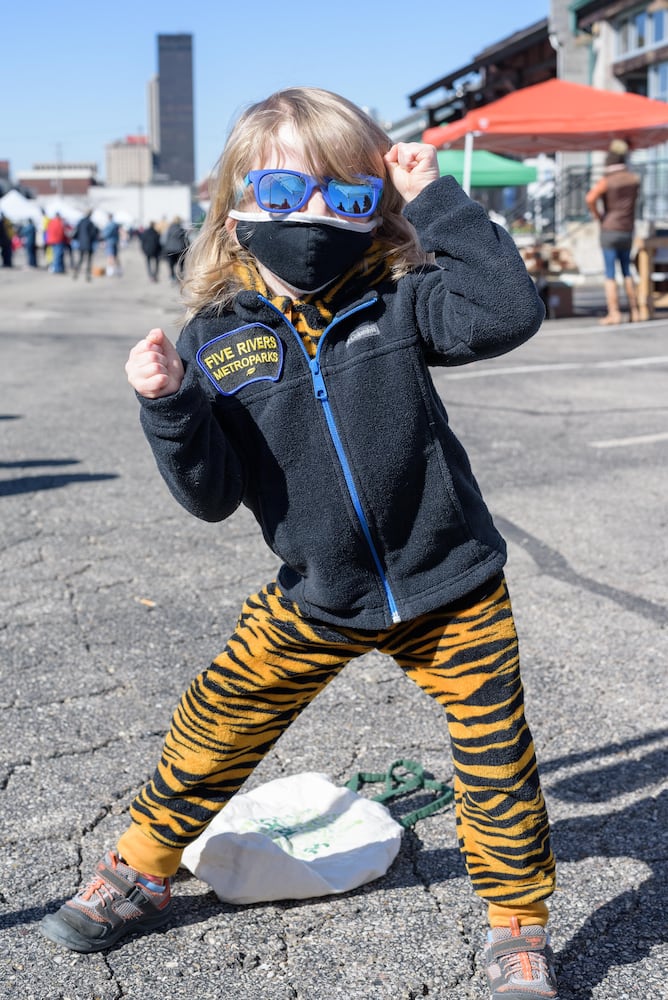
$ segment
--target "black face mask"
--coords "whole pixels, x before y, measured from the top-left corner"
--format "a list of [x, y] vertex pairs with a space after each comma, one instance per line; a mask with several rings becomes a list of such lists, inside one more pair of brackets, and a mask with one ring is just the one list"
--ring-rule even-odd
[[271, 220], [259, 222], [237, 221], [236, 232], [239, 243], [246, 248], [266, 267], [274, 274], [297, 291], [312, 292], [323, 288], [348, 269], [360, 258], [372, 243], [372, 234], [356, 231], [352, 228], [340, 228], [322, 223], [301, 223]]

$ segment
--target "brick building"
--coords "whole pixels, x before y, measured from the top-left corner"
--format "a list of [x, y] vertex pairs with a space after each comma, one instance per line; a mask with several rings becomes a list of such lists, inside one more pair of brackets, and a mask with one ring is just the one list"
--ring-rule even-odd
[[17, 180], [21, 186], [31, 191], [35, 196], [42, 195], [84, 195], [88, 192], [89, 188], [98, 184], [97, 173], [97, 165], [93, 163], [66, 163], [40, 163], [34, 164], [31, 170], [17, 173]]

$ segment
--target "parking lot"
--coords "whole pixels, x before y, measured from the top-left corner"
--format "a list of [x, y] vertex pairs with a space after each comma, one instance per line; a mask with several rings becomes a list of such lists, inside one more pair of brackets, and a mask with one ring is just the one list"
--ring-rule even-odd
[[[478, 956], [485, 934], [483, 905], [471, 892], [458, 852], [451, 810], [421, 821], [404, 838], [398, 858], [385, 877], [345, 896], [240, 907], [221, 904], [207, 886], [184, 873], [176, 880], [174, 915], [165, 930], [90, 957], [62, 951], [39, 935], [38, 920], [68, 897], [125, 827], [129, 801], [152, 771], [174, 706], [185, 685], [220, 651], [244, 598], [272, 577], [277, 564], [248, 513], [241, 510], [222, 526], [194, 521], [167, 495], [139, 426], [137, 404], [122, 370], [129, 348], [155, 324], [174, 337], [179, 329], [178, 293], [165, 279], [151, 285], [136, 246], [123, 251], [124, 276], [83, 282], [41, 271], [0, 270], [0, 497], [2, 524], [0, 609], [2, 853], [0, 863], [0, 997], [42, 1000], [233, 1000], [415, 1000], [481, 1000], [487, 995]], [[668, 550], [668, 318], [607, 328], [596, 323], [602, 296], [597, 284], [577, 289], [575, 316], [546, 321], [539, 334], [517, 352], [489, 362], [436, 372], [435, 380], [498, 526], [509, 543], [507, 574], [520, 636], [528, 714], [538, 753], [559, 866], [559, 888], [551, 902], [551, 927], [561, 984], [560, 1000], [617, 1000], [667, 996], [668, 794]], [[303, 771], [323, 771], [341, 783], [358, 770], [381, 770], [400, 757], [418, 760], [439, 780], [451, 780], [452, 768], [441, 711], [406, 681], [393, 663], [373, 653], [354, 663], [310, 706], [258, 768], [249, 784]]]

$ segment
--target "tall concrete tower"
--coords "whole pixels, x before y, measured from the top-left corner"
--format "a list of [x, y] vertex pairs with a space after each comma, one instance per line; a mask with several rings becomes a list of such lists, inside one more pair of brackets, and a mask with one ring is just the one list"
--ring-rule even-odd
[[184, 184], [193, 184], [195, 179], [192, 49], [192, 34], [165, 35], [161, 34], [157, 36], [158, 46], [158, 67], [159, 149], [157, 157], [157, 171], [172, 180]]

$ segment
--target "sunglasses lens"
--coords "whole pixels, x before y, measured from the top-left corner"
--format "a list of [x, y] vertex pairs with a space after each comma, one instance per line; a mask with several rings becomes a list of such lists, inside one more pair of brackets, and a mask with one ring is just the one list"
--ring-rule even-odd
[[334, 211], [351, 215], [365, 216], [370, 214], [374, 211], [377, 201], [376, 192], [372, 185], [362, 180], [355, 183], [350, 183], [334, 179], [329, 181], [327, 191], [331, 205]]
[[289, 212], [301, 208], [307, 201], [315, 187], [319, 187], [328, 206], [332, 211], [343, 216], [364, 218], [373, 214], [376, 209], [382, 188], [382, 183], [371, 178], [362, 177], [352, 182], [330, 178], [324, 184], [309, 175], [294, 171], [276, 169], [263, 171], [251, 171], [248, 176], [248, 181], [252, 182], [256, 200], [260, 208], [269, 212]]
[[299, 175], [278, 171], [264, 174], [256, 186], [256, 198], [261, 208], [267, 211], [284, 211], [296, 208], [304, 198], [306, 191], [306, 179]]

